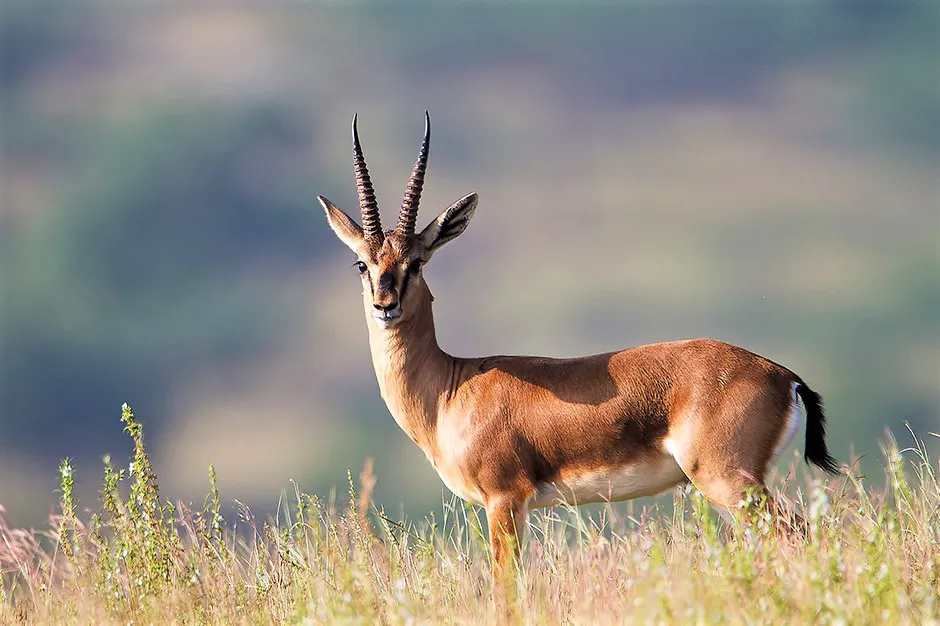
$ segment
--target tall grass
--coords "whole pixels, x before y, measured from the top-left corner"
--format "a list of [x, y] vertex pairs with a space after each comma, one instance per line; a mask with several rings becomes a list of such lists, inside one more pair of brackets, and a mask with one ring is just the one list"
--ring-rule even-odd
[[[369, 495], [375, 479], [367, 467], [357, 494], [350, 485], [349, 506], [339, 507], [295, 488], [270, 521], [259, 522], [241, 505], [225, 520], [215, 472], [209, 469], [209, 492], [202, 506], [174, 505], [162, 497], [144, 443], [141, 425], [126, 404], [121, 418], [135, 448], [126, 470], [105, 459], [99, 511], [83, 514], [73, 495], [74, 472], [68, 460], [60, 464], [61, 495], [58, 513], [44, 533], [10, 528], [0, 519], [0, 623], [384, 623], [477, 623], [497, 620], [490, 593], [487, 543], [479, 510], [452, 502], [422, 524], [400, 524], [371, 506]], [[526, 623], [808, 623], [825, 624], [936, 623], [940, 614], [940, 493], [937, 466], [932, 465], [921, 442], [901, 451], [890, 436], [884, 448], [884, 485], [849, 473], [828, 483], [806, 474], [799, 485], [788, 485], [778, 496], [806, 520], [805, 537], [782, 533], [764, 519], [746, 526], [727, 526], [692, 490], [677, 490], [672, 510], [647, 510], [635, 517], [620, 507], [605, 507], [588, 514], [572, 509], [556, 509], [532, 515], [519, 577], [519, 614]]]

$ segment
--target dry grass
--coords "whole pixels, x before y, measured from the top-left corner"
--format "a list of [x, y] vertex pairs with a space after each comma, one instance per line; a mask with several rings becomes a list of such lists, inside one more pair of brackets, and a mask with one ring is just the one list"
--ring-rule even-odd
[[[72, 495], [73, 473], [68, 461], [61, 463], [61, 507], [48, 532], [9, 529], [0, 518], [0, 622], [5, 623], [417, 623], [475, 623], [496, 621], [489, 589], [487, 545], [478, 509], [450, 502], [439, 517], [414, 526], [395, 522], [370, 506], [369, 495], [375, 479], [368, 467], [360, 477], [360, 494], [351, 493], [347, 509], [296, 490], [285, 499], [275, 519], [258, 524], [245, 507], [238, 507], [235, 519], [225, 520], [214, 472], [210, 467], [210, 490], [202, 509], [162, 501], [137, 420], [126, 406], [122, 418], [136, 448], [128, 470], [117, 470], [107, 459], [99, 512], [81, 515]], [[937, 466], [931, 465], [923, 444], [901, 451], [889, 437], [885, 450], [885, 488], [852, 474], [823, 484], [810, 476], [786, 489], [791, 507], [808, 521], [807, 536], [802, 540], [777, 532], [765, 517], [750, 525], [725, 525], [694, 491], [677, 491], [672, 510], [652, 510], [635, 517], [608, 506], [588, 514], [559, 508], [532, 516], [520, 579], [520, 617], [527, 623], [880, 623], [936, 623], [940, 614], [940, 494]]]

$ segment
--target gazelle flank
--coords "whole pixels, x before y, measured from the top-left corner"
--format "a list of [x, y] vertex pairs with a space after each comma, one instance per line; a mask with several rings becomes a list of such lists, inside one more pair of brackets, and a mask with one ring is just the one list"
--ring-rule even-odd
[[833, 473], [837, 465], [826, 449], [822, 401], [797, 374], [783, 366], [741, 348], [708, 338], [647, 345], [603, 354], [570, 359], [518, 356], [456, 358], [441, 350], [436, 339], [431, 294], [421, 270], [437, 250], [465, 231], [478, 203], [475, 192], [461, 198], [417, 233], [415, 225], [428, 159], [431, 126], [426, 113], [425, 135], [393, 230], [382, 229], [376, 200], [353, 117], [354, 166], [362, 226], [324, 197], [319, 197], [333, 232], [356, 254], [373, 363], [382, 396], [398, 425], [422, 449], [448, 488], [460, 497], [485, 506], [497, 577], [518, 556], [519, 538], [528, 509], [559, 504], [623, 500], [657, 493], [690, 480], [717, 508], [733, 509], [748, 489], [764, 489], [764, 478], [772, 461], [805, 422], [805, 460]]

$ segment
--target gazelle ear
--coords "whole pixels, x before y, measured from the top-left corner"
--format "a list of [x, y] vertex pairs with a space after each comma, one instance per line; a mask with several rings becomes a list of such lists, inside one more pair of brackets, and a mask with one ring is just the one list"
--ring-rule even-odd
[[318, 200], [324, 208], [329, 225], [338, 238], [354, 252], [358, 255], [362, 249], [364, 241], [363, 230], [353, 219], [323, 196], [318, 196]]
[[477, 205], [478, 197], [476, 193], [471, 193], [457, 201], [445, 210], [422, 231], [419, 238], [425, 249], [425, 261], [429, 259], [433, 252], [465, 231]]

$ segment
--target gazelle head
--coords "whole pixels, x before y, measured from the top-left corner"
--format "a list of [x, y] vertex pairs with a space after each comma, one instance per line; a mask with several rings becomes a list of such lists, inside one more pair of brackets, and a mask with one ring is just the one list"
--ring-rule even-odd
[[358, 137], [357, 119], [354, 115], [352, 127], [354, 167], [361, 214], [362, 226], [323, 196], [317, 197], [325, 210], [330, 226], [339, 239], [357, 255], [355, 266], [361, 275], [367, 318], [379, 328], [385, 329], [407, 320], [425, 303], [430, 303], [430, 293], [420, 271], [436, 250], [462, 233], [466, 228], [477, 204], [477, 195], [471, 192], [446, 209], [419, 234], [415, 233], [416, 219], [427, 166], [430, 137], [430, 120], [426, 111], [425, 136], [403, 198], [398, 223], [393, 230], [382, 230], [376, 198]]

